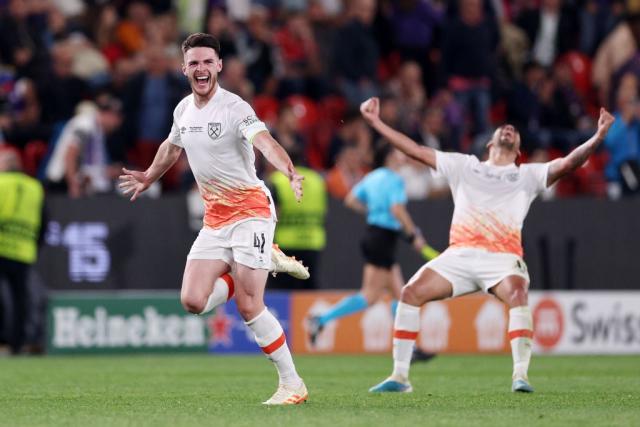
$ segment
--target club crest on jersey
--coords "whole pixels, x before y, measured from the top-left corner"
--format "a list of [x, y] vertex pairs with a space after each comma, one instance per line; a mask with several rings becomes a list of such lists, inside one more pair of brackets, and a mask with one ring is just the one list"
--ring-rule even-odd
[[214, 140], [220, 137], [221, 133], [221, 123], [217, 122], [209, 122], [208, 125], [208, 135]]

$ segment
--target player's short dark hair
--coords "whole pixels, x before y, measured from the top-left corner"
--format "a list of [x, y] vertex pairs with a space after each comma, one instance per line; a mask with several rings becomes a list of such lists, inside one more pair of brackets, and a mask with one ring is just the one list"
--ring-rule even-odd
[[186, 38], [182, 44], [182, 50], [184, 55], [189, 49], [197, 47], [206, 47], [214, 49], [218, 56], [220, 58], [221, 51], [220, 44], [217, 38], [212, 35], [205, 33], [200, 32], [192, 34]]

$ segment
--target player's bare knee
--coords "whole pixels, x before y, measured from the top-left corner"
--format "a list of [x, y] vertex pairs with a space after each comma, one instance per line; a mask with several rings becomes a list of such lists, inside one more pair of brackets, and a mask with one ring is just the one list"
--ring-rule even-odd
[[509, 291], [508, 296], [508, 305], [511, 307], [516, 307], [520, 306], [527, 305], [528, 301], [528, 294], [526, 285], [513, 285]]
[[260, 302], [251, 298], [245, 298], [236, 300], [238, 311], [241, 316], [245, 321], [249, 321], [258, 315], [260, 310], [261, 306]]
[[401, 301], [406, 304], [417, 306], [421, 305], [417, 293], [416, 286], [413, 284], [407, 284], [402, 288], [401, 293]]
[[189, 312], [189, 313], [198, 314], [204, 310], [206, 302], [192, 296], [182, 295], [181, 298], [181, 303], [185, 310]]

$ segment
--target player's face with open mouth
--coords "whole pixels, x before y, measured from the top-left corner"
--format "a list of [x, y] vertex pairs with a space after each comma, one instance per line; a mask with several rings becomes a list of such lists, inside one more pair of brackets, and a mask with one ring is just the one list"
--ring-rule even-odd
[[498, 141], [501, 146], [507, 147], [518, 150], [519, 149], [518, 144], [519, 137], [517, 132], [514, 126], [509, 124], [507, 124], [501, 127], [499, 136]]
[[217, 76], [222, 68], [222, 60], [219, 58], [214, 49], [206, 47], [196, 47], [188, 50], [184, 56], [183, 72], [187, 77], [194, 93], [199, 96], [204, 97], [208, 97], [214, 90], [217, 80]]

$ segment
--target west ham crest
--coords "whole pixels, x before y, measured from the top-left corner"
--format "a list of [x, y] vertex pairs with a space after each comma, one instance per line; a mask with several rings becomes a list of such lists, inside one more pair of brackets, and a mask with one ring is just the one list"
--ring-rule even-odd
[[212, 139], [216, 139], [220, 137], [221, 133], [221, 123], [217, 122], [214, 123], [210, 122], [208, 124], [208, 134]]

